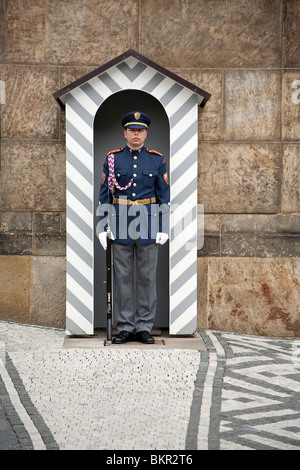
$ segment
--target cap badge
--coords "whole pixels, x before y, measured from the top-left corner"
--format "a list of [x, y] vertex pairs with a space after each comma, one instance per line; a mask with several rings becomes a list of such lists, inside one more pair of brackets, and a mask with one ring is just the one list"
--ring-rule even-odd
[[135, 112], [134, 115], [135, 119], [138, 120], [139, 120], [139, 119], [141, 115], [139, 112]]

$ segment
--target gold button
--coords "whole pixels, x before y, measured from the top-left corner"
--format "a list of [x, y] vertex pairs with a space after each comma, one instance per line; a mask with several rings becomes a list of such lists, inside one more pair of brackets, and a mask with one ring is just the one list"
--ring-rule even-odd
[[137, 177], [137, 173], [136, 175], [134, 172], [133, 177]]
[[120, 177], [120, 174], [117, 174], [118, 177]]
[[152, 174], [150, 172], [149, 176], [152, 177]]
[[132, 193], [132, 196], [135, 197], [137, 195], [134, 193]]
[[133, 164], [133, 168], [137, 168], [137, 167], [136, 163], [134, 166]]
[[135, 183], [133, 183], [133, 186], [137, 186], [137, 184]]

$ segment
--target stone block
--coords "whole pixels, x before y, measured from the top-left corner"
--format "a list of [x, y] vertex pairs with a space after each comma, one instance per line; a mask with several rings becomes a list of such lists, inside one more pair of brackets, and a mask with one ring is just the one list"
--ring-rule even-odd
[[56, 68], [31, 66], [25, 67], [7, 65], [2, 67], [0, 79], [4, 81], [6, 90], [6, 104], [2, 108], [1, 125], [2, 123], [1, 133], [3, 138], [33, 139], [34, 138], [40, 139], [51, 138], [58, 139], [59, 121], [59, 108], [52, 95], [58, 88], [58, 74]]
[[300, 257], [300, 214], [290, 215], [279, 214], [273, 215], [262, 215], [255, 214], [251, 215], [223, 215], [222, 220], [221, 256], [254, 257]]
[[65, 66], [60, 69], [60, 80], [59, 87], [62, 88], [68, 85], [81, 78], [89, 73], [94, 71], [96, 67], [86, 66]]
[[38, 62], [47, 63], [47, 33], [49, 30], [46, 23], [49, 12], [48, 2], [43, 2], [39, 0], [35, 0], [25, 3], [19, 0], [12, 2], [4, 2], [3, 20], [6, 27], [4, 31], [3, 53], [4, 61], [13, 63], [15, 62], [20, 63], [29, 62], [34, 63]]
[[283, 67], [299, 67], [300, 61], [300, 15], [299, 0], [284, 0], [284, 16], [283, 39]]
[[254, 233], [260, 236], [269, 235], [274, 235], [291, 236], [300, 234], [300, 214], [290, 214], [292, 215], [276, 214], [272, 215], [267, 214], [263, 215], [257, 214], [251, 214], [247, 215], [241, 214], [236, 215], [222, 215], [222, 235], [231, 233], [244, 234], [250, 234]]
[[66, 233], [66, 213], [64, 212], [60, 214], [60, 223], [61, 231], [62, 233]]
[[283, 153], [282, 178], [282, 193], [281, 208], [282, 212], [300, 212], [300, 145], [285, 145]]
[[4, 212], [2, 214], [1, 227], [1, 231], [6, 232], [32, 232], [32, 216], [31, 212]]
[[45, 233], [60, 232], [60, 213], [56, 212], [35, 212], [37, 213], [33, 213], [33, 232], [36, 233]]
[[65, 291], [66, 287], [65, 278], [65, 258], [61, 257], [41, 256], [31, 258], [31, 293], [30, 316], [30, 322], [37, 325], [64, 328], [65, 324]]
[[29, 323], [30, 301], [30, 256], [0, 256], [0, 319], [14, 321], [22, 323]]
[[[60, 74], [59, 89], [60, 89], [74, 82], [80, 78], [95, 70], [95, 67], [66, 67], [68, 66], [60, 68]], [[66, 113], [61, 111], [60, 122], [60, 138], [65, 140], [66, 136]]]
[[218, 215], [204, 214], [204, 227], [199, 226], [199, 217], [198, 220], [198, 239], [199, 237], [199, 232], [204, 229], [204, 243], [202, 239], [202, 247], [198, 240], [198, 256], [201, 257], [220, 256], [220, 216]]
[[33, 240], [32, 247], [34, 255], [45, 256], [66, 256], [66, 238], [65, 233], [61, 233], [61, 218], [59, 212], [38, 212], [33, 214]]
[[58, 233], [39, 233], [33, 235], [32, 244], [32, 254], [40, 256], [66, 256], [66, 234]]
[[21, 0], [14, 0], [14, 2], [5, 2], [4, 20], [7, 25], [4, 36], [4, 56], [5, 62], [17, 63], [76, 64], [85, 64], [98, 66], [131, 48], [138, 49], [139, 3], [135, 0], [128, 0], [124, 2], [105, 0], [80, 0], [69, 2], [63, 2], [59, 0], [32, 0], [28, 3]]
[[205, 67], [210, 68], [223, 67], [228, 68], [245, 67], [281, 67], [281, 30], [282, 4], [281, 0], [241, 0], [233, 2], [232, 0], [194, 0], [190, 1], [174, 0], [167, 0], [158, 3], [157, 0], [150, 0], [142, 2], [141, 17], [140, 52], [162, 65], [168, 68], [180, 67], [189, 68]]
[[255, 70], [230, 70], [225, 72], [224, 101], [224, 114], [225, 138], [232, 140], [246, 140], [257, 141], [266, 140], [270, 141], [280, 139], [281, 99], [281, 76], [279, 71]]
[[280, 144], [272, 144], [204, 143], [199, 142], [199, 178], [198, 191], [199, 203], [204, 204], [205, 213], [279, 213], [280, 197]]
[[20, 232], [14, 232], [10, 233], [4, 232], [0, 232], [0, 255], [32, 255], [32, 233]]
[[1, 218], [0, 241], [0, 255], [32, 255], [32, 217], [31, 212], [3, 212]]
[[220, 235], [216, 236], [209, 235], [205, 235], [203, 246], [199, 249], [198, 248], [197, 254], [199, 257], [220, 256]]
[[6, 141], [2, 142], [1, 158], [0, 210], [7, 211], [26, 211], [30, 210], [39, 211], [65, 211], [65, 147], [63, 143], [39, 141]]
[[[60, 69], [59, 88], [60, 89], [70, 84], [84, 76], [89, 73], [95, 70], [95, 67], [81, 66], [75, 67], [71, 67], [65, 66]], [[65, 112], [61, 112], [60, 123], [60, 139], [65, 140], [66, 124], [66, 116]]]
[[212, 94], [204, 109], [199, 108], [198, 119], [198, 138], [201, 140], [220, 140], [223, 136], [222, 109], [223, 104], [222, 101], [222, 85], [223, 81], [222, 76], [223, 76], [221, 71], [205, 71], [197, 69], [185, 70], [176, 70], [173, 71], [181, 77], [208, 92]]
[[208, 301], [207, 305], [208, 327], [217, 330], [249, 334], [284, 337], [300, 337], [300, 320], [299, 316], [300, 294], [300, 259], [240, 258], [209, 258], [208, 263]]
[[300, 139], [300, 121], [299, 117], [300, 113], [300, 70], [296, 71], [284, 71], [282, 79], [283, 83], [282, 84], [282, 139], [285, 141], [296, 141]]

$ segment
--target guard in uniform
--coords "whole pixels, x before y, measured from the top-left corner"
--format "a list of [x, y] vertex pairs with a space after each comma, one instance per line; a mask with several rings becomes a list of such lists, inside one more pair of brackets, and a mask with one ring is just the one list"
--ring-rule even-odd
[[[154, 343], [154, 339], [150, 334], [155, 318], [157, 298], [156, 293], [156, 272], [158, 253], [158, 244], [164, 244], [168, 239], [170, 190], [165, 159], [161, 153], [155, 150], [145, 147], [144, 144], [151, 121], [149, 116], [139, 111], [127, 113], [120, 122], [124, 128], [124, 136], [127, 142], [126, 146], [115, 149], [108, 153], [103, 167], [102, 179], [99, 198], [100, 222], [104, 222], [108, 212], [107, 207], [111, 207], [110, 224], [112, 230], [115, 284], [114, 315], [119, 335], [113, 339], [113, 343], [120, 344], [136, 339], [147, 344]], [[107, 233], [104, 229], [99, 232], [99, 240], [105, 250], [107, 242]], [[136, 283], [135, 290], [133, 285], [134, 273], [134, 261], [136, 257]], [[134, 289], [136, 293], [136, 302], [134, 302]]]

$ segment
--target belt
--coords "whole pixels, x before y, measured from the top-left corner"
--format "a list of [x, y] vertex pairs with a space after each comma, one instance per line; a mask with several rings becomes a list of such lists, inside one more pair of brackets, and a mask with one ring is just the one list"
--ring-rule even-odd
[[152, 197], [152, 198], [143, 199], [135, 200], [133, 201], [128, 199], [114, 198], [114, 203], [122, 205], [142, 205], [154, 203], [156, 202], [156, 197]]

